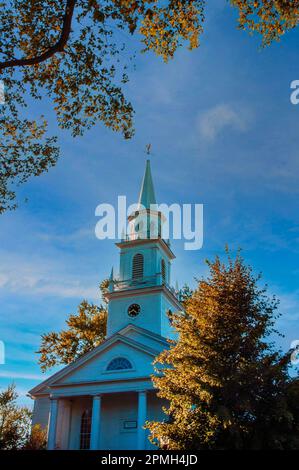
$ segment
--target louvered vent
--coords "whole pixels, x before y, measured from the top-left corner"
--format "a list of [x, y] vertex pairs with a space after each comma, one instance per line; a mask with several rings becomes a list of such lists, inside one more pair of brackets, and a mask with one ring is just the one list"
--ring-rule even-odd
[[133, 258], [133, 262], [132, 277], [134, 279], [142, 278], [143, 277], [144, 259], [142, 254], [135, 254]]

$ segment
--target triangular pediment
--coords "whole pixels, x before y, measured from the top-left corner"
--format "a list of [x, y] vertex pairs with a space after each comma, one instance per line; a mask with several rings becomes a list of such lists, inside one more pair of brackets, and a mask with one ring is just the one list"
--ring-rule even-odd
[[166, 338], [163, 337], [146, 329], [136, 326], [132, 324], [129, 324], [121, 330], [119, 332], [121, 335], [132, 339], [155, 349], [161, 350], [167, 348], [169, 344]]
[[[150, 376], [153, 372], [153, 362], [155, 358], [162, 350], [167, 348], [167, 342], [164, 338], [149, 331], [132, 325], [128, 325], [120, 331], [106, 340], [94, 349], [61, 370], [33, 389], [29, 393], [33, 396], [37, 394], [48, 393], [52, 387], [83, 383], [100, 382], [115, 380], [127, 380], [142, 377]], [[107, 370], [109, 363], [116, 358], [124, 358], [129, 361], [132, 367], [126, 370]]]

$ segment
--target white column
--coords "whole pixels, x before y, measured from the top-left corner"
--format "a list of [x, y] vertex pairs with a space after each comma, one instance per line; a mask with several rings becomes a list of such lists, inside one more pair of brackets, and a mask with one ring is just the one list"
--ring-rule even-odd
[[61, 408], [59, 404], [59, 420], [57, 432], [57, 437], [59, 434], [59, 430], [60, 432], [60, 438], [58, 441], [61, 449], [66, 451], [69, 447], [70, 430], [71, 424], [72, 402], [73, 401], [69, 399], [65, 399], [61, 402], [63, 403], [63, 407], [62, 414], [61, 413]]
[[58, 399], [56, 398], [51, 398], [50, 407], [49, 425], [48, 428], [48, 450], [54, 450], [56, 446], [56, 430], [57, 426], [58, 410]]
[[91, 450], [95, 450], [99, 449], [100, 426], [101, 422], [101, 396], [99, 395], [93, 397], [92, 413], [91, 432], [91, 437], [90, 448]]
[[146, 431], [143, 427], [145, 423], [147, 416], [147, 392], [145, 391], [142, 391], [138, 392], [138, 450], [144, 450], [145, 448], [145, 443]]

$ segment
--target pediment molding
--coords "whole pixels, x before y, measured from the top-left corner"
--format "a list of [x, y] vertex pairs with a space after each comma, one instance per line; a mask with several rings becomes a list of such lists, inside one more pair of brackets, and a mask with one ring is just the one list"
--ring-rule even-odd
[[[113, 335], [91, 351], [82, 356], [56, 373], [29, 391], [30, 396], [43, 395], [45, 391], [52, 387], [66, 386], [61, 381], [69, 375], [82, 368], [89, 362], [102, 354], [108, 349], [119, 343], [124, 344], [136, 350], [144, 353], [154, 358], [160, 353], [163, 348], [167, 347], [168, 343], [166, 339], [145, 329], [129, 324], [118, 332]], [[138, 332], [141, 335], [150, 337], [157, 342], [157, 349], [151, 347], [126, 335], [130, 330]], [[80, 382], [71, 384], [78, 385]], [[107, 381], [101, 379], [101, 382]]]

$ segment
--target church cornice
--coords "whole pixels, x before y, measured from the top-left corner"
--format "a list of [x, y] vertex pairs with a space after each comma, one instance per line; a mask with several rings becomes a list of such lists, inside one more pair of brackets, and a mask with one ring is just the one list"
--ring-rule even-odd
[[28, 394], [33, 398], [36, 397], [41, 398], [60, 399], [70, 399], [78, 397], [92, 397], [96, 395], [106, 395], [128, 392], [136, 392], [146, 390], [149, 392], [156, 392], [157, 389], [154, 386], [150, 376], [140, 376], [140, 377], [121, 379], [112, 379], [108, 381], [104, 380], [96, 381], [88, 381], [69, 384], [65, 384], [61, 387], [54, 385], [49, 386], [46, 391], [32, 395]]
[[120, 248], [130, 248], [133, 246], [139, 246], [158, 243], [166, 254], [170, 259], [175, 259], [175, 255], [174, 254], [165, 240], [160, 237], [153, 239], [148, 238], [136, 239], [130, 239], [119, 242], [116, 243], [116, 246]]
[[[58, 390], [61, 388], [65, 388], [78, 387], [86, 385], [89, 386], [102, 384], [106, 385], [110, 383], [113, 384], [113, 383], [136, 382], [147, 380], [151, 381], [151, 377], [149, 376], [135, 376], [130, 377], [124, 376], [126, 377], [122, 377], [110, 379], [104, 379], [98, 380], [84, 381], [72, 382], [64, 384], [53, 384], [50, 386], [51, 390]], [[106, 393], [110, 393], [112, 392], [108, 392]], [[117, 393], [117, 391], [114, 392]]]
[[166, 285], [158, 285], [160, 286], [142, 287], [138, 287], [134, 289], [133, 288], [110, 292], [105, 293], [105, 299], [110, 300], [118, 298], [131, 297], [135, 297], [146, 294], [154, 294], [159, 292], [163, 292], [166, 296], [170, 300], [177, 306], [178, 310], [184, 310], [181, 304], [176, 297], [172, 292]]

